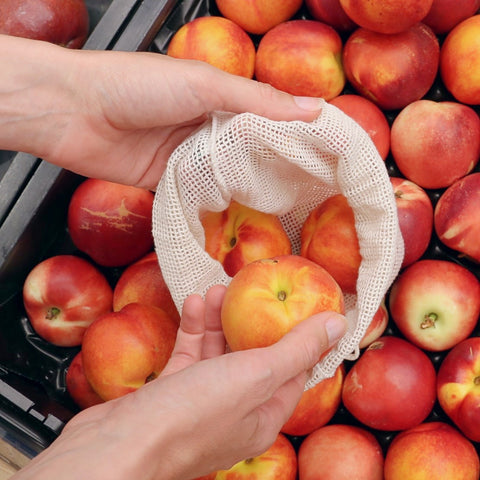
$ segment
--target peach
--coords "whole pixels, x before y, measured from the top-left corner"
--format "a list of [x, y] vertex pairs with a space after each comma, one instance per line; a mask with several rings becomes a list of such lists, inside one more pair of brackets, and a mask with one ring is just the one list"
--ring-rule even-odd
[[345, 42], [343, 57], [343, 66], [347, 78], [356, 92], [368, 98], [383, 110], [393, 110], [400, 109], [412, 102], [421, 98], [429, 91], [436, 77], [438, 69], [440, 52], [439, 41], [431, 29], [422, 23], [418, 23], [404, 31], [396, 34], [383, 34], [363, 28], [359, 28], [352, 33]]
[[391, 316], [395, 324], [406, 339], [424, 350], [433, 351], [440, 351], [447, 350], [466, 338], [473, 332], [480, 315], [480, 283], [476, 276], [467, 268], [450, 260], [442, 259], [422, 259], [415, 262], [402, 271], [395, 280], [391, 288], [389, 298], [389, 307]]
[[181, 26], [172, 37], [167, 48], [167, 55], [177, 58], [203, 61], [229, 73], [248, 78], [252, 78], [254, 73], [255, 59], [255, 47], [252, 40], [242, 28], [227, 18], [216, 16], [206, 16], [196, 18]]
[[68, 209], [68, 231], [75, 246], [99, 265], [109, 267], [121, 267], [137, 260], [153, 248], [152, 223], [152, 213], [154, 194], [150, 191], [145, 189], [87, 177], [76, 189], [71, 198]]
[[353, 20], [346, 14], [339, 0], [305, 0], [305, 4], [311, 16], [315, 19], [331, 26], [340, 32], [349, 32], [355, 29], [357, 26]]
[[370, 344], [360, 357], [355, 362], [345, 377], [342, 393], [342, 402], [346, 409], [359, 421], [365, 426], [382, 431], [392, 431], [401, 430], [415, 426], [425, 420], [433, 408], [436, 398], [436, 373], [432, 362], [425, 352], [408, 341], [396, 336], [385, 335]]
[[399, 224], [404, 244], [404, 257], [401, 265], [402, 269], [420, 259], [427, 249], [430, 243], [433, 230], [433, 206], [429, 196], [426, 191], [415, 183], [403, 178], [390, 176], [390, 180], [394, 191]]
[[371, 31], [388, 34], [400, 33], [406, 30], [421, 21], [427, 14], [431, 7], [433, 0], [340, 0], [340, 3], [347, 15], [358, 25]]
[[296, 480], [297, 474], [297, 457], [296, 452], [292, 444], [286, 436], [279, 432], [274, 443], [263, 453], [254, 457], [248, 458], [237, 463], [227, 470], [220, 470], [194, 480]]
[[232, 200], [226, 210], [219, 212], [205, 211], [200, 217], [205, 233], [205, 249], [210, 256], [220, 262], [229, 276], [234, 276], [243, 266], [252, 261], [291, 253], [291, 243], [279, 219], [276, 215], [258, 211]]
[[45, 41], [74, 49], [82, 47], [87, 39], [90, 21], [89, 14], [85, 0], [21, 0], [1, 0], [0, 5], [0, 33], [21, 37]]
[[390, 151], [390, 126], [386, 117], [382, 110], [372, 101], [362, 96], [353, 94], [344, 94], [336, 97], [329, 102], [340, 109], [358, 123], [369, 135], [383, 160], [385, 161]]
[[424, 423], [399, 433], [388, 447], [385, 458], [385, 480], [413, 480], [436, 479], [455, 480], [459, 479], [466, 480], [478, 480], [480, 471], [478, 455], [473, 444], [461, 434], [458, 430], [446, 423], [438, 421]]
[[169, 289], [165, 282], [158, 262], [158, 258], [156, 252], [150, 252], [143, 257], [127, 267], [122, 273], [114, 286], [113, 295], [113, 311], [120, 311], [124, 306], [130, 303], [142, 303], [160, 308], [179, 323], [180, 319], [180, 315], [174, 303]]
[[421, 21], [431, 28], [438, 35], [446, 34], [462, 21], [474, 15], [480, 9], [480, 0], [434, 0], [427, 16]]
[[434, 212], [434, 226], [437, 236], [444, 245], [460, 253], [461, 256], [472, 259], [476, 262], [480, 262], [480, 213], [480, 173], [474, 172], [458, 180], [445, 190], [438, 199]]
[[340, 35], [330, 26], [319, 21], [299, 19], [281, 23], [266, 33], [260, 40], [257, 51], [255, 65], [255, 76], [257, 80], [271, 85], [288, 93], [299, 96], [305, 96], [322, 97], [329, 100], [340, 94], [345, 84], [345, 77], [342, 64], [342, 41]]
[[78, 407], [83, 410], [97, 404], [105, 402], [92, 388], [85, 376], [81, 351], [79, 351], [72, 360], [66, 372], [65, 379], [67, 391]]
[[105, 401], [120, 397], [139, 388], [159, 375], [165, 366], [173, 350], [178, 326], [164, 311], [156, 307], [131, 302], [119, 311], [103, 315], [90, 325], [85, 334], [82, 346], [82, 354], [85, 376], [87, 380], [98, 395]]
[[443, 101], [438, 102], [426, 99], [422, 99], [414, 102], [402, 109], [394, 121], [391, 128], [391, 152], [397, 166], [405, 177], [419, 186], [428, 189], [445, 188], [470, 172], [478, 162], [480, 153], [480, 119], [477, 113], [470, 107], [457, 102]]
[[221, 319], [226, 341], [233, 351], [267, 346], [276, 342], [296, 325], [312, 315], [324, 311], [333, 311], [344, 313], [344, 299], [341, 289], [329, 273], [323, 268], [311, 261], [298, 255], [285, 255], [270, 259], [258, 260], [245, 265], [233, 278], [227, 288], [221, 311]]
[[383, 335], [388, 325], [389, 319], [389, 315], [388, 310], [386, 306], [385, 298], [383, 298], [380, 305], [367, 328], [359, 344], [359, 348], [362, 349], [367, 347], [373, 342], [379, 338]]
[[480, 337], [474, 336], [466, 339], [454, 346], [447, 354], [441, 362], [437, 377], [437, 395], [439, 403], [443, 410], [467, 438], [476, 442], [480, 442], [480, 392], [479, 388], [480, 378]]
[[313, 387], [305, 391], [291, 416], [283, 426], [281, 430], [285, 434], [293, 436], [304, 436], [323, 426], [329, 422], [337, 411], [341, 401], [342, 388], [345, 372], [345, 368], [342, 363], [336, 370], [333, 377], [323, 379]]
[[307, 436], [301, 444], [298, 453], [299, 480], [315, 480], [319, 479], [330, 480], [383, 480], [383, 472], [384, 458], [380, 443], [371, 432], [360, 426], [337, 424], [329, 424], [318, 429]]
[[462, 21], [458, 24], [449, 32], [442, 45], [440, 53], [440, 72], [441, 78], [445, 86], [454, 97], [460, 102], [472, 105], [476, 105], [480, 104], [480, 15], [474, 15]]
[[112, 289], [103, 273], [87, 260], [74, 255], [56, 255], [40, 262], [28, 273], [23, 286], [23, 302], [27, 316], [35, 332], [45, 340], [55, 345], [65, 347], [79, 346], [82, 342], [86, 331], [90, 324], [99, 316], [112, 311]]
[[248, 32], [253, 34], [262, 35], [275, 26], [290, 19], [300, 8], [302, 4], [302, 0], [283, 0], [279, 2], [275, 0], [250, 0], [246, 2], [240, 2], [237, 0], [215, 0], [216, 5], [223, 16], [231, 20]]
[[301, 249], [300, 254], [326, 269], [337, 282], [345, 293], [355, 293], [359, 269], [362, 259], [355, 226], [355, 220], [353, 210], [350, 206], [346, 197], [340, 193], [325, 200], [311, 211], [304, 223], [301, 230]]

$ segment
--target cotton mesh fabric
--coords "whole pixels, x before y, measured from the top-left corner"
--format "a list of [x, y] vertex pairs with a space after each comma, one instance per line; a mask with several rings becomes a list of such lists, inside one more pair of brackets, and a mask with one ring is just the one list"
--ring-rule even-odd
[[213, 113], [205, 124], [174, 151], [156, 191], [153, 212], [153, 236], [161, 269], [179, 312], [187, 295], [197, 293], [203, 296], [210, 287], [216, 284], [228, 285], [231, 279], [225, 273], [221, 264], [206, 254], [204, 232], [199, 217], [205, 211], [223, 211], [232, 199], [257, 210], [278, 215], [292, 243], [293, 253], [300, 253], [300, 233], [302, 225], [311, 210], [326, 198], [338, 193], [345, 195], [353, 210], [362, 259], [358, 277], [356, 295], [345, 294], [348, 331], [335, 347], [315, 366], [306, 386], [310, 388], [325, 378], [331, 377], [344, 359], [355, 360], [359, 354], [359, 343], [386, 293], [398, 272], [403, 258], [403, 242], [398, 222], [395, 198], [385, 165], [368, 134], [355, 122], [336, 107], [324, 102], [320, 115], [311, 123], [296, 121], [274, 121], [250, 113], [234, 114], [219, 112]]

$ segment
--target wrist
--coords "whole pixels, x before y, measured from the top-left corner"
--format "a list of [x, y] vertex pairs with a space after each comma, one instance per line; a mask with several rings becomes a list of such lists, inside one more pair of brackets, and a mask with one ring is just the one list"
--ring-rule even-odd
[[0, 78], [0, 149], [22, 151], [41, 157], [47, 154], [50, 147], [60, 135], [69, 118], [75, 99], [75, 93], [71, 79], [75, 76], [75, 52], [49, 43], [8, 36], [0, 34], [0, 60], [3, 72]]
[[[107, 415], [102, 415], [99, 421], [92, 421], [91, 426], [95, 432], [90, 438], [99, 446], [93, 449], [102, 458], [106, 456], [107, 444], [110, 452], [109, 458], [117, 458], [115, 472], [122, 472], [122, 476], [117, 478], [118, 480], [134, 478], [172, 480], [188, 480], [196, 475], [196, 467], [199, 463], [197, 444], [190, 441], [195, 435], [183, 409], [164, 399], [170, 397], [155, 385], [148, 384], [135, 393], [113, 401]], [[90, 478], [97, 478], [95, 470]]]

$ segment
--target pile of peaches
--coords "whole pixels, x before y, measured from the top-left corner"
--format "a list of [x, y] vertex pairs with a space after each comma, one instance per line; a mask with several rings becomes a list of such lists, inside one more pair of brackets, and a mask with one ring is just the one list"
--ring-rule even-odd
[[[354, 479], [478, 479], [480, 475], [480, 341], [478, 323], [480, 312], [480, 176], [477, 166], [480, 155], [480, 14], [480, 0], [287, 0], [280, 2], [272, 0], [215, 0], [211, 15], [190, 20], [173, 33], [166, 55], [204, 61], [230, 73], [261, 81], [294, 95], [322, 97], [359, 123], [371, 138], [391, 178], [405, 250], [402, 267], [362, 339], [358, 358], [342, 363], [333, 375], [305, 392], [272, 448], [257, 458], [245, 460], [232, 468], [239, 478], [310, 480], [317, 478]], [[29, 274], [24, 285], [24, 304], [29, 319], [37, 334], [57, 347], [79, 349], [66, 373], [67, 391], [81, 409], [124, 395], [159, 376], [172, 350], [180, 317], [160, 271], [151, 236], [152, 192], [87, 178], [74, 193], [68, 210], [68, 232], [79, 254], [53, 256], [38, 264]], [[322, 309], [344, 310], [343, 295], [354, 293], [361, 259], [353, 212], [342, 194], [331, 197], [311, 211], [302, 229], [301, 252], [294, 255], [278, 217], [232, 202], [224, 212], [205, 212], [201, 220], [205, 231], [205, 248], [233, 279], [228, 289], [222, 320], [227, 341], [232, 350], [262, 346], [277, 340], [283, 332], [252, 327], [251, 321], [269, 315], [255, 298], [252, 279], [260, 281], [268, 269], [293, 288], [299, 264], [311, 275], [304, 284], [324, 293], [316, 296], [304, 289], [292, 310], [308, 316]], [[120, 268], [122, 273], [112, 286], [101, 269]], [[277, 303], [289, 301], [285, 288], [269, 292]], [[229, 478], [226, 470], [203, 478], [213, 480]], [[293, 316], [278, 323], [294, 325], [306, 317]], [[255, 315], [237, 306], [254, 307]]]
[[[203, 60], [229, 72], [261, 81], [294, 95], [322, 97], [358, 122], [369, 134], [391, 178], [405, 250], [402, 267], [360, 346], [364, 349], [358, 359], [341, 366], [346, 369], [306, 392], [293, 416], [282, 431], [291, 437], [300, 437], [297, 460], [299, 480], [318, 478], [439, 478], [479, 478], [478, 443], [480, 439], [480, 344], [478, 324], [480, 309], [479, 288], [480, 234], [480, 174], [477, 167], [480, 154], [480, 122], [477, 111], [480, 104], [480, 1], [421, 0], [393, 1], [314, 0], [277, 2], [255, 0], [250, 11], [245, 4], [231, 0], [215, 0], [216, 11], [183, 24], [172, 37], [166, 53], [174, 57]], [[324, 206], [318, 206], [316, 223], [310, 240], [302, 245], [302, 254], [323, 266], [347, 293], [357, 279], [344, 263], [357, 259], [357, 248], [340, 236], [345, 228], [333, 214], [317, 215]], [[315, 419], [328, 411], [330, 406], [336, 412], [315, 424]], [[355, 428], [367, 429], [374, 437], [358, 432]], [[325, 390], [313, 401], [316, 390]]]

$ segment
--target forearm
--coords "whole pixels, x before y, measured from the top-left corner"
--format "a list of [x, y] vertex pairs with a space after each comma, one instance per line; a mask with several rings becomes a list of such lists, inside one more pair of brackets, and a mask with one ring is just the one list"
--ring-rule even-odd
[[75, 52], [44, 42], [31, 41], [21, 38], [0, 35], [0, 62], [2, 69], [0, 76], [0, 149], [23, 151], [42, 157], [62, 133], [75, 103], [74, 79], [76, 74], [75, 61]]

